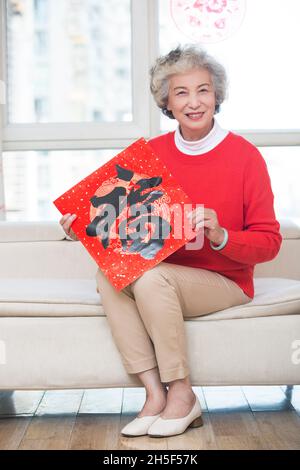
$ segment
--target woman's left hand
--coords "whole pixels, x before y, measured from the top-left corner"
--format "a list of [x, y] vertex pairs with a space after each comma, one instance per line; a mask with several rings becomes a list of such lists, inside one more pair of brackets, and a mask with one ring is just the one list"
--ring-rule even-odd
[[192, 211], [190, 215], [189, 219], [192, 223], [193, 230], [204, 226], [204, 233], [207, 238], [215, 245], [219, 245], [223, 242], [224, 238], [224, 232], [219, 224], [217, 215], [215, 210], [207, 208], [200, 207]]

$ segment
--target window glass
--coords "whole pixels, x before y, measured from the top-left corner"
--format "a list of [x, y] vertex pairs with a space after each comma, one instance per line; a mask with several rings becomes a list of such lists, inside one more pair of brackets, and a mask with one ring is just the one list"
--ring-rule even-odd
[[12, 123], [81, 122], [99, 122], [132, 121], [131, 66], [131, 29], [130, 0], [17, 0], [7, 0], [7, 33], [8, 121]]
[[[123, 150], [121, 149], [106, 149], [104, 150], [68, 151], [46, 151], [4, 152], [3, 157], [4, 184], [7, 220], [56, 220], [61, 215], [51, 202], [75, 184], [94, 171]], [[258, 147], [267, 164], [274, 195], [274, 205], [276, 215], [279, 219], [293, 217], [299, 218], [300, 196], [299, 180], [300, 168], [300, 147]]]
[[290, 146], [288, 147], [260, 147], [259, 149], [267, 164], [269, 173], [271, 180], [274, 197], [274, 205], [276, 216], [280, 219], [290, 218], [294, 217], [300, 219], [300, 188], [299, 184], [300, 164], [300, 147], [295, 146], [295, 147]]
[[[229, 129], [291, 129], [300, 127], [298, 104], [300, 100], [300, 62], [297, 58], [297, 46], [300, 42], [300, 30], [299, 26], [300, 10], [300, 0], [226, 0], [200, 0], [159, 0], [160, 26], [160, 50], [163, 55], [179, 44], [196, 43], [204, 48], [225, 66], [229, 79], [228, 99], [224, 102], [217, 117], [220, 124]], [[161, 116], [161, 131], [172, 130], [176, 124], [171, 119]], [[233, 18], [236, 10], [236, 22], [230, 20], [230, 14]]]
[[54, 205], [53, 201], [85, 177], [94, 171], [123, 150], [121, 149], [104, 149], [106, 150], [64, 151], [41, 151], [7, 152], [3, 153], [3, 165], [6, 220], [12, 221], [43, 220], [57, 220], [62, 216]]

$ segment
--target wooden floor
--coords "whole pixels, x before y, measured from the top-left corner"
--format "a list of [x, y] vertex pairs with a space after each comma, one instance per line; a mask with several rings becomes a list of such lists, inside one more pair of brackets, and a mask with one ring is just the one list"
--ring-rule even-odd
[[300, 386], [290, 387], [280, 386], [235, 387], [193, 387], [201, 402], [203, 410], [204, 426], [196, 429], [190, 429], [181, 435], [167, 438], [152, 438], [145, 436], [134, 438], [127, 438], [120, 435], [120, 429], [133, 419], [142, 407], [145, 397], [143, 388], [85, 390], [0, 392], [0, 449], [106, 449], [133, 450], [142, 449], [153, 450], [170, 449], [174, 450], [189, 449], [300, 449]]

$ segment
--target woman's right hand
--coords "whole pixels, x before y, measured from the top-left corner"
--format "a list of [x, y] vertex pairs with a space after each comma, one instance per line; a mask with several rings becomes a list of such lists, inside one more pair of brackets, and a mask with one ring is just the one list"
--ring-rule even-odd
[[77, 216], [76, 214], [72, 214], [72, 216], [70, 213], [63, 215], [59, 222], [62, 226], [63, 229], [67, 236], [68, 236], [74, 240], [74, 241], [78, 241], [79, 240], [77, 236], [71, 228], [71, 225], [76, 218]]

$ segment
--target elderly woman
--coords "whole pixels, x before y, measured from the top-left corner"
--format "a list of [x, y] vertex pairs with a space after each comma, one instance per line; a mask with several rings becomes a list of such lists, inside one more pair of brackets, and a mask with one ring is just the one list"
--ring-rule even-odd
[[[176, 130], [151, 139], [149, 143], [165, 164], [193, 202], [205, 206], [200, 211], [196, 209], [192, 214], [192, 225], [204, 227], [204, 243], [202, 249], [192, 250], [180, 249], [121, 291], [117, 292], [99, 269], [96, 277], [104, 308], [112, 333], [128, 374], [136, 374], [146, 389], [146, 401], [138, 416], [121, 430], [123, 435], [136, 436], [147, 434], [151, 436], [169, 436], [183, 433], [189, 427], [202, 425], [200, 403], [191, 386], [184, 322], [185, 318], [203, 315], [250, 302], [254, 296], [253, 273], [255, 264], [270, 260], [278, 254], [282, 240], [273, 207], [274, 199], [266, 164], [256, 147], [242, 137], [221, 127], [215, 118], [226, 95], [227, 78], [223, 66], [201, 49], [192, 44], [171, 51], [166, 55], [158, 58], [151, 70], [151, 91], [157, 104], [165, 115], [179, 123]], [[60, 220], [67, 234], [76, 237], [70, 226], [73, 220], [67, 215]]]

